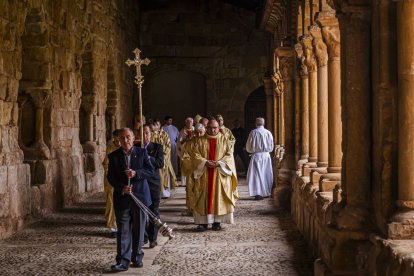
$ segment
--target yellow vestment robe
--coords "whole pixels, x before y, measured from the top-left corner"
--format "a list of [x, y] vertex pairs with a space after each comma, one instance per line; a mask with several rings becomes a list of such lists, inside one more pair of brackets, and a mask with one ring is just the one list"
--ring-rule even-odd
[[108, 155], [119, 148], [119, 147], [114, 145], [112, 141], [109, 141], [106, 150], [106, 154], [102, 164], [104, 168], [105, 175], [104, 176], [104, 189], [106, 200], [105, 218], [107, 223], [107, 227], [110, 228], [117, 228], [115, 217], [115, 213], [113, 205], [113, 187], [109, 182], [107, 178], [109, 160], [108, 159]]
[[171, 159], [171, 143], [169, 138], [168, 133], [161, 129], [153, 134], [152, 142], [160, 144], [163, 146], [164, 160], [164, 167], [160, 169], [161, 189], [161, 194], [163, 193], [164, 189], [168, 189], [169, 185], [171, 189], [176, 188], [176, 180], [175, 173], [172, 166]]
[[[236, 171], [234, 161], [231, 143], [223, 134], [219, 133], [215, 136], [206, 135], [194, 141], [193, 161], [192, 164], [193, 169], [194, 183], [192, 191], [193, 195], [191, 202], [194, 212], [195, 224], [203, 224], [215, 222], [222, 222], [233, 223], [233, 214], [236, 202], [238, 198]], [[208, 177], [208, 169], [205, 165], [209, 157], [210, 145], [210, 139], [216, 139], [215, 150], [215, 161], [218, 161], [219, 166], [214, 168], [212, 202], [212, 209], [210, 214], [208, 208], [209, 204]]]

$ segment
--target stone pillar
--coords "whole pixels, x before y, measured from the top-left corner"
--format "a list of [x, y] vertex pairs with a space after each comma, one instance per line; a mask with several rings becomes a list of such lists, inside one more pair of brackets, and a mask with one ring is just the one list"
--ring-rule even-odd
[[277, 112], [274, 94], [274, 83], [271, 77], [264, 77], [263, 80], [266, 97], [266, 123], [267, 127], [272, 133], [275, 138], [274, 142], [276, 146], [277, 144], [278, 146], [278, 142], [276, 138], [277, 136]]
[[34, 160], [41, 159], [50, 159], [50, 151], [44, 141], [44, 108], [46, 103], [49, 98], [50, 94], [50, 90], [36, 89], [28, 91], [36, 109], [35, 114], [35, 136], [34, 143], [29, 147], [31, 148], [26, 148], [25, 155], [25, 160], [30, 159]]
[[305, 63], [308, 69], [309, 83], [309, 146], [309, 150], [308, 167], [316, 167], [316, 163], [318, 159], [318, 124], [317, 120], [318, 118], [317, 91], [318, 87], [317, 80], [318, 76], [316, 59], [313, 50], [312, 42], [313, 38], [309, 35], [305, 35], [302, 39], [302, 43], [304, 47]]
[[322, 35], [325, 43], [328, 49], [328, 133], [329, 137], [328, 142], [328, 174], [321, 176], [320, 191], [333, 190], [338, 182], [341, 178], [342, 160], [342, 131], [341, 108], [341, 90], [340, 43], [340, 37], [339, 24], [334, 11], [326, 10], [319, 13], [317, 18], [317, 22], [320, 26], [322, 30]]
[[86, 123], [86, 130], [87, 138], [86, 136], [87, 141], [83, 144], [82, 145], [84, 153], [95, 153], [97, 149], [97, 146], [94, 140], [94, 114], [96, 114], [97, 108], [97, 104], [94, 94], [89, 94], [91, 95], [86, 95], [82, 97], [82, 102], [81, 104], [86, 113], [87, 122]]
[[305, 64], [305, 58], [303, 52], [303, 46], [298, 42], [295, 46], [296, 55], [299, 60], [300, 69], [301, 89], [300, 95], [301, 101], [300, 100], [301, 128], [301, 154], [299, 163], [305, 164], [308, 160], [309, 154], [309, 94], [308, 96], [309, 90], [308, 73], [307, 68]]
[[322, 34], [320, 28], [316, 25], [312, 25], [310, 29], [310, 33], [313, 38], [313, 45], [318, 67], [317, 73], [318, 81], [318, 93], [317, 97], [318, 107], [318, 158], [317, 167], [328, 167], [328, 71], [327, 64], [328, 60], [327, 47], [322, 38]]
[[289, 209], [290, 205], [292, 186], [292, 179], [296, 173], [295, 144], [295, 115], [294, 80], [295, 53], [291, 47], [280, 47], [276, 49], [276, 54], [279, 60], [279, 66], [277, 72], [280, 74], [283, 85], [278, 88], [282, 91], [281, 96], [283, 96], [283, 105], [282, 110], [284, 127], [283, 130], [284, 135], [282, 137], [284, 146], [280, 156], [284, 158], [280, 160], [279, 167], [277, 171], [277, 180], [276, 187], [274, 191], [275, 197], [275, 202], [279, 205]]
[[397, 201], [398, 211], [392, 218], [393, 223], [389, 224], [389, 237], [395, 239], [414, 239], [414, 164], [413, 160], [414, 142], [414, 76], [413, 72], [414, 56], [414, 0], [399, 0], [397, 3], [397, 41], [398, 75], [398, 175], [398, 199]]

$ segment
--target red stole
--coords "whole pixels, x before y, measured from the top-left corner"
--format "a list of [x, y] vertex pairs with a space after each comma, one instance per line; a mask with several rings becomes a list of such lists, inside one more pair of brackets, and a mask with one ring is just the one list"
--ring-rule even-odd
[[[214, 189], [214, 178], [215, 168], [208, 168], [208, 214], [212, 214], [213, 207]], [[216, 138], [209, 139], [209, 149], [208, 160], [216, 160], [216, 140]]]
[[192, 135], [192, 130], [190, 129], [191, 130], [186, 130], [186, 132], [187, 136], [191, 137]]

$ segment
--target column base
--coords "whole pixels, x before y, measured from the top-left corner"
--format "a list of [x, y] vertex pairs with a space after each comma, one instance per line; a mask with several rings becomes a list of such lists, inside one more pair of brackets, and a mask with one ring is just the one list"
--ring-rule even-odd
[[315, 167], [317, 168], [312, 168], [310, 174], [310, 181], [311, 181], [313, 185], [319, 185], [320, 177], [328, 172], [326, 167]]
[[297, 169], [296, 167], [299, 176], [302, 176], [302, 168], [304, 164], [308, 163], [308, 159], [307, 158], [305, 159], [300, 159], [297, 164]]
[[320, 192], [324, 192], [333, 191], [337, 183], [338, 184], [340, 182], [341, 178], [341, 174], [339, 173], [329, 173], [325, 174], [320, 177], [319, 186], [319, 190]]
[[388, 225], [388, 237], [392, 239], [414, 239], [414, 209], [400, 209], [392, 216], [391, 221]]
[[317, 167], [317, 166], [316, 162], [307, 162], [307, 163], [303, 165], [302, 170], [302, 175], [305, 176], [310, 176], [310, 173], [312, 169]]
[[340, 209], [334, 217], [334, 222], [337, 228], [352, 231], [366, 231], [370, 228], [369, 221], [370, 213], [365, 208], [357, 207], [347, 206], [343, 209]]

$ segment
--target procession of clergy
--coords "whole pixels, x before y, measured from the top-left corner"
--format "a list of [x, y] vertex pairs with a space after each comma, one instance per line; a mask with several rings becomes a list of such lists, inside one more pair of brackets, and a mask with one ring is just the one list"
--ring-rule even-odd
[[[185, 127], [180, 131], [173, 125], [171, 116], [166, 116], [162, 128], [159, 120], [148, 120], [147, 124], [144, 117], [136, 117], [133, 129], [125, 128], [113, 131], [113, 142], [108, 144], [106, 157], [103, 164], [106, 171], [105, 184], [105, 191], [107, 203], [105, 217], [113, 236], [117, 238], [117, 249], [116, 264], [111, 267], [113, 271], [126, 271], [131, 263], [137, 267], [142, 267], [143, 245], [148, 242], [150, 248], [157, 246], [157, 227], [146, 219], [146, 214], [137, 208], [128, 195], [132, 194], [141, 199], [158, 218], [160, 199], [169, 197], [176, 184], [178, 176], [181, 175], [181, 186], [186, 186], [186, 195], [187, 215], [193, 215], [196, 226], [195, 231], [200, 232], [208, 230], [210, 224], [213, 231], [222, 230], [222, 223], [233, 224], [235, 206], [238, 196], [234, 146], [237, 141], [231, 130], [224, 126], [223, 116], [219, 115], [207, 118], [197, 115], [194, 119], [190, 117], [185, 119]], [[250, 155], [250, 161], [247, 173], [247, 180], [250, 195], [257, 200], [270, 196], [273, 184], [273, 177], [270, 153], [273, 149], [273, 136], [264, 126], [265, 122], [263, 118], [256, 118], [256, 128], [249, 133], [245, 149]], [[138, 185], [149, 188], [138, 190], [133, 188]], [[142, 127], [144, 141], [140, 140]], [[142, 193], [148, 193], [148, 200]], [[126, 206], [121, 202], [128, 202]]]

